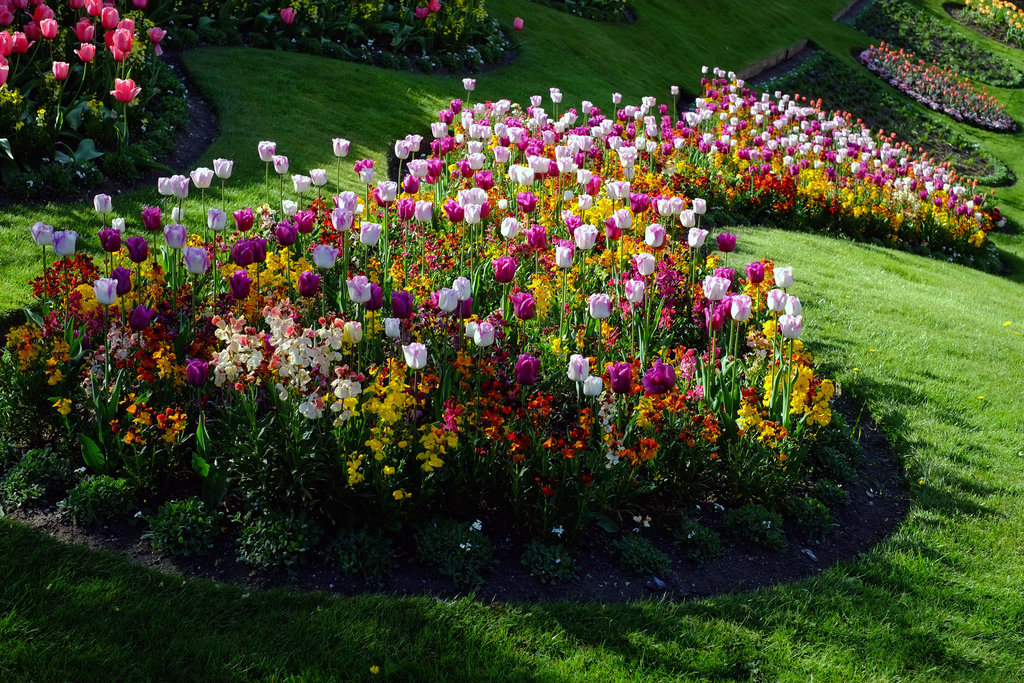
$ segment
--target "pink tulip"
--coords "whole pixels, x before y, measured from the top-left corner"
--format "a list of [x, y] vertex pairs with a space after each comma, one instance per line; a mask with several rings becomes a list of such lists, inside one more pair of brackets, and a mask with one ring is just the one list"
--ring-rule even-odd
[[52, 67], [53, 74], [57, 80], [64, 80], [68, 77], [69, 65], [67, 62], [58, 62], [54, 61]]
[[522, 30], [524, 26], [524, 22], [522, 18], [516, 17], [513, 22], [513, 28], [517, 31]]
[[108, 30], [112, 30], [116, 28], [120, 20], [119, 14], [115, 8], [111, 7], [103, 7], [100, 13], [101, 18], [101, 22], [104, 28]]
[[56, 37], [59, 27], [57, 21], [51, 18], [47, 18], [42, 20], [39, 24], [41, 34], [44, 39], [51, 40]]
[[76, 55], [78, 55], [83, 63], [89, 63], [93, 61], [96, 51], [95, 45], [88, 43], [83, 43], [80, 47], [74, 51]]
[[119, 79], [115, 78], [115, 89], [110, 91], [110, 94], [114, 96], [118, 101], [127, 104], [133, 102], [143, 88], [137, 87], [133, 79]]
[[76, 38], [83, 43], [89, 43], [93, 40], [95, 29], [95, 27], [91, 21], [86, 17], [82, 17], [76, 24], [74, 28]]
[[286, 25], [290, 25], [294, 22], [296, 14], [296, 10], [290, 7], [286, 7], [281, 10], [280, 13], [282, 20]]

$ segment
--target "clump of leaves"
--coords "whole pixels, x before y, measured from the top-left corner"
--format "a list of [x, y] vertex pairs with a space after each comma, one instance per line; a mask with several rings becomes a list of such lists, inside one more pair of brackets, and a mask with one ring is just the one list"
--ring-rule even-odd
[[793, 498], [787, 504], [787, 510], [793, 517], [798, 527], [807, 533], [822, 536], [833, 527], [833, 521], [830, 509], [819, 500], [808, 495]]
[[0, 480], [0, 502], [15, 508], [33, 504], [59, 491], [65, 491], [74, 474], [70, 461], [65, 453], [54, 450], [47, 446], [41, 449], [33, 449], [28, 451], [17, 461], [12, 466]]
[[820, 501], [827, 507], [831, 509], [849, 503], [849, 493], [839, 484], [830, 480], [824, 479], [820, 479], [813, 484], [811, 488], [810, 495]]
[[436, 520], [420, 530], [416, 535], [415, 540], [418, 558], [426, 564], [437, 567], [442, 574], [449, 576], [458, 588], [473, 588], [484, 583], [483, 573], [492, 563], [492, 545], [488, 537], [482, 532], [482, 526], [479, 521], [470, 523], [453, 520]]
[[725, 527], [731, 535], [739, 539], [750, 541], [769, 549], [776, 550], [786, 547], [787, 541], [783, 531], [782, 517], [777, 513], [768, 511], [764, 506], [757, 504], [748, 504], [728, 511], [725, 515], [723, 520]]
[[244, 522], [238, 541], [238, 560], [258, 568], [267, 569], [284, 567], [290, 570], [308, 560], [319, 543], [323, 532], [316, 523], [308, 520], [302, 515], [295, 517], [272, 513], [266, 513], [260, 516]]
[[676, 544], [682, 548], [688, 559], [698, 562], [705, 562], [719, 555], [721, 551], [720, 535], [716, 531], [692, 520], [684, 520], [682, 524], [673, 532]]
[[382, 586], [396, 565], [394, 549], [391, 539], [372, 532], [365, 527], [342, 531], [331, 545], [329, 556], [345, 576], [362, 578], [366, 585]]
[[537, 577], [543, 584], [557, 584], [574, 578], [578, 569], [563, 544], [547, 545], [536, 539], [528, 545], [521, 558], [522, 565], [529, 569], [531, 576]]
[[638, 575], [647, 576], [667, 573], [672, 565], [669, 558], [650, 541], [645, 537], [633, 534], [624, 536], [612, 542], [611, 546], [613, 553], [621, 566], [626, 570]]
[[219, 511], [213, 510], [203, 501], [196, 497], [184, 500], [172, 500], [161, 506], [155, 515], [148, 518], [149, 530], [143, 537], [149, 539], [154, 550], [187, 557], [194, 555], [204, 555], [213, 547], [223, 515]]
[[123, 478], [115, 478], [108, 475], [93, 475], [84, 477], [75, 487], [70, 490], [66, 499], [59, 504], [66, 510], [77, 523], [96, 524], [123, 519], [127, 517], [135, 505], [135, 495], [128, 481]]

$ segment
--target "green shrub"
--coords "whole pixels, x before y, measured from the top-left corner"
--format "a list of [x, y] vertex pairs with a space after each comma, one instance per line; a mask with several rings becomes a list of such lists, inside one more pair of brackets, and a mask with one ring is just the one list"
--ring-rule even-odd
[[196, 498], [183, 500], [172, 500], [161, 506], [155, 515], [148, 518], [149, 530], [143, 537], [149, 539], [154, 550], [187, 557], [194, 555], [204, 555], [213, 547], [223, 515], [219, 512], [211, 509], [204, 501]]
[[329, 556], [345, 576], [361, 578], [366, 585], [382, 586], [397, 564], [392, 539], [370, 532], [365, 526], [359, 529], [342, 531], [331, 545]]
[[682, 548], [689, 559], [698, 562], [705, 562], [719, 555], [721, 551], [720, 536], [716, 531], [692, 520], [686, 520], [674, 531], [675, 543]]
[[612, 550], [620, 565], [626, 570], [635, 574], [645, 576], [667, 573], [670, 569], [671, 565], [669, 558], [646, 538], [636, 534], [625, 536], [611, 543]]
[[829, 508], [816, 498], [806, 495], [793, 498], [787, 504], [787, 510], [793, 517], [798, 527], [805, 532], [821, 536], [833, 527], [833, 520]]
[[725, 514], [724, 521], [725, 527], [731, 535], [738, 539], [747, 540], [767, 548], [774, 550], [782, 549], [788, 544], [783, 531], [783, 523], [780, 514], [768, 511], [764, 506], [757, 504], [749, 504], [729, 511]]
[[322, 531], [319, 526], [302, 516], [292, 517], [271, 513], [266, 514], [244, 523], [238, 539], [238, 559], [243, 562], [252, 566], [265, 569], [285, 567], [290, 570], [306, 562], [320, 542]]
[[15, 507], [20, 507], [40, 501], [48, 495], [65, 491], [74, 474], [70, 461], [64, 453], [53, 450], [48, 446], [42, 449], [34, 449], [27, 452], [0, 480], [0, 502]]
[[523, 554], [521, 560], [522, 565], [529, 569], [531, 576], [537, 577], [542, 583], [549, 584], [560, 583], [574, 578], [577, 572], [577, 568], [571, 557], [562, 544], [550, 546], [535, 540], [528, 545]]
[[811, 488], [810, 495], [821, 502], [830, 509], [849, 503], [849, 493], [839, 484], [827, 479], [820, 479], [813, 484]]
[[84, 477], [75, 487], [70, 490], [67, 497], [61, 505], [77, 523], [96, 524], [111, 521], [117, 521], [127, 517], [135, 505], [135, 495], [127, 480], [106, 475], [92, 475]]
[[471, 524], [454, 520], [435, 521], [420, 530], [416, 535], [415, 540], [418, 558], [426, 564], [437, 567], [441, 573], [451, 578], [458, 588], [473, 588], [484, 583], [483, 573], [492, 563], [492, 545], [489, 538], [483, 532], [479, 521]]

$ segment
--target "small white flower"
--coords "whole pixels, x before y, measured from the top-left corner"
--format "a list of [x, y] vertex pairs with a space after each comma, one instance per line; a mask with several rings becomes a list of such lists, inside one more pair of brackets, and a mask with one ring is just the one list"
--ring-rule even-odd
[[560, 537], [564, 533], [564, 529], [561, 525], [552, 529], [552, 533]]
[[482, 529], [482, 523], [478, 518], [470, 527], [470, 529], [474, 531], [481, 531]]

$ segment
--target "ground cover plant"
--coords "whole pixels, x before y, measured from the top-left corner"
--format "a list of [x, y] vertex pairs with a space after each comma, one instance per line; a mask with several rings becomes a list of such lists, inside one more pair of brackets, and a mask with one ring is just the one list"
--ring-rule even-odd
[[853, 26], [891, 47], [914, 53], [917, 57], [929, 63], [938, 63], [954, 71], [995, 86], [1004, 87], [1019, 87], [1024, 79], [1024, 74], [1008, 60], [990, 51], [973, 44], [949, 25], [905, 0], [882, 0], [870, 3], [854, 20]]
[[95, 2], [48, 5], [4, 2], [0, 6], [0, 24], [6, 27], [0, 34], [0, 178], [5, 192], [24, 199], [67, 195], [78, 187], [96, 185], [108, 177], [119, 179], [135, 178], [139, 167], [148, 166], [168, 154], [174, 142], [173, 133], [185, 123], [182, 85], [159, 59], [167, 32], [152, 21], [141, 4], [116, 6]]
[[763, 86], [767, 91], [798, 92], [825, 110], [847, 112], [870, 127], [894, 133], [897, 139], [923, 151], [936, 160], [948, 162], [966, 177], [988, 186], [1002, 186], [1013, 182], [1014, 177], [1005, 164], [947, 124], [937, 122], [913, 105], [887, 90], [878, 80], [827, 52], [818, 51], [808, 60], [785, 75], [773, 79]]
[[279, 50], [295, 50], [395, 69], [415, 69], [427, 72], [443, 69], [452, 72], [475, 71], [487, 64], [495, 64], [506, 58], [513, 45], [495, 20], [488, 15], [484, 0], [363, 0], [341, 3], [318, 0], [296, 2], [286, 6], [266, 0], [227, 3], [200, 1], [161, 3], [183, 44], [192, 45], [198, 42], [219, 45], [243, 43], [257, 47]]
[[859, 58], [869, 69], [909, 96], [933, 109], [947, 114], [957, 120], [981, 127], [1002, 132], [1016, 131], [1016, 123], [1006, 114], [1005, 106], [983, 87], [980, 92], [967, 80], [954, 70], [927, 63], [910, 52], [881, 43], [877, 46], [873, 45], [861, 53]]

